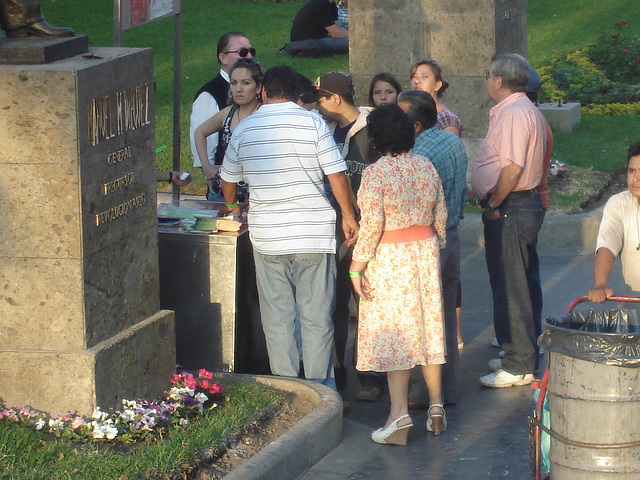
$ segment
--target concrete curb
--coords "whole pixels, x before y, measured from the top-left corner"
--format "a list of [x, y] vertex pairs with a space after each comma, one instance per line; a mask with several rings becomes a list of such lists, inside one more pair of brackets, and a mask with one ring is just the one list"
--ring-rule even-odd
[[[538, 249], [547, 251], [559, 248], [595, 248], [599, 226], [604, 206], [586, 213], [569, 215], [547, 215], [545, 219], [538, 238]], [[480, 214], [466, 214], [458, 227], [461, 243], [464, 245], [484, 248], [483, 226]]]
[[280, 377], [239, 374], [227, 374], [242, 381], [263, 383], [273, 388], [305, 396], [317, 405], [310, 413], [300, 419], [294, 426], [256, 454], [225, 476], [224, 480], [293, 480], [299, 477], [340, 444], [342, 433], [342, 400], [336, 391], [317, 383], [304, 380]]

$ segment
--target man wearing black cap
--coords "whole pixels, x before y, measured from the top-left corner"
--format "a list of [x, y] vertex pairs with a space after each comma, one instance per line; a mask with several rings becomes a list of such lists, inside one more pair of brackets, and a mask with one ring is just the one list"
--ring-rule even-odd
[[[347, 164], [347, 173], [349, 177], [353, 194], [357, 194], [361, 181], [362, 172], [366, 166], [376, 161], [380, 155], [375, 151], [367, 133], [366, 120], [372, 108], [355, 106], [353, 84], [350, 75], [335, 71], [321, 76], [317, 79], [318, 99], [317, 108], [327, 122]], [[351, 262], [351, 251], [347, 250], [337, 257], [338, 275], [336, 290], [336, 302], [333, 317], [338, 360], [343, 361], [348, 336], [349, 302], [351, 297], [352, 285], [347, 273]], [[367, 375], [359, 374], [358, 377], [363, 386], [358, 395], [358, 400], [374, 401], [379, 399], [384, 380]], [[336, 369], [336, 380], [340, 391], [345, 385], [346, 379], [344, 370]], [[343, 243], [338, 229], [337, 233], [338, 247]]]

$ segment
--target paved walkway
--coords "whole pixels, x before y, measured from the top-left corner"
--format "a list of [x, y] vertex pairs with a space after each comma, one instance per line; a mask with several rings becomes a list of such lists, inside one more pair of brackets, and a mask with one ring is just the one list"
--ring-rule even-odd
[[[355, 398], [359, 386], [352, 367], [346, 397], [352, 408], [344, 417], [341, 443], [297, 480], [474, 480], [507, 478], [513, 480], [532, 479], [529, 458], [528, 420], [534, 408], [531, 388], [527, 386], [502, 389], [484, 388], [477, 379], [488, 372], [487, 362], [498, 355], [498, 350], [488, 344], [493, 336], [491, 294], [484, 256], [481, 237], [482, 227], [478, 216], [470, 215], [461, 226], [463, 307], [462, 330], [465, 345], [461, 353], [463, 382], [458, 405], [447, 407], [448, 430], [439, 437], [425, 433], [426, 411], [411, 411], [414, 424], [407, 447], [378, 445], [370, 440], [370, 433], [383, 424], [388, 414], [389, 404], [388, 395], [374, 403], [357, 402]], [[594, 244], [601, 212], [582, 215], [547, 217], [539, 239], [539, 249], [544, 298], [543, 318], [560, 315], [571, 299], [585, 295], [592, 284], [593, 248], [582, 246]], [[619, 292], [623, 286], [619, 265], [617, 261], [611, 284]], [[159, 201], [168, 201], [168, 196], [159, 195]]]
[[[497, 357], [498, 349], [489, 345], [493, 332], [491, 317], [491, 296], [483, 249], [463, 245], [462, 256], [463, 312], [462, 329], [465, 345], [461, 353], [463, 384], [458, 404], [447, 408], [449, 427], [439, 438], [425, 432], [426, 411], [411, 411], [414, 424], [407, 447], [377, 445], [370, 440], [370, 433], [383, 424], [388, 414], [389, 402], [388, 396], [375, 403], [356, 402], [355, 397], [357, 380], [353, 374], [350, 380], [351, 387], [347, 394], [352, 410], [344, 416], [342, 443], [302, 476], [300, 480], [353, 480], [357, 479], [378, 480], [470, 480], [508, 478], [514, 480], [532, 479], [529, 463], [528, 417], [533, 411], [532, 389], [528, 386], [499, 389], [484, 388], [479, 383], [477, 378], [489, 372], [486, 362]], [[573, 298], [585, 295], [592, 282], [593, 251], [589, 249], [556, 250], [541, 252], [541, 274], [545, 301], [543, 317], [558, 315]], [[613, 276], [620, 279], [621, 287], [621, 274], [617, 266]]]

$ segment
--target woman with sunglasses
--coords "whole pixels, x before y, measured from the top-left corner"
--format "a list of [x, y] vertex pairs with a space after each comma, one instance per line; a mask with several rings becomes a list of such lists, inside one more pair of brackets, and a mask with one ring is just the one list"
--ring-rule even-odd
[[[230, 105], [225, 108], [199, 126], [194, 133], [194, 139], [204, 174], [209, 186], [209, 200], [215, 200], [224, 201], [220, 184], [219, 165], [212, 165], [207, 154], [207, 136], [220, 131], [222, 138], [219, 148], [226, 150], [233, 131], [238, 124], [257, 110], [261, 103], [262, 79], [264, 75], [264, 71], [256, 60], [252, 58], [241, 58], [230, 68], [230, 87], [229, 91]], [[238, 197], [241, 202], [247, 200], [247, 185], [239, 185], [238, 192]]]
[[436, 61], [430, 59], [416, 62], [412, 67], [410, 72], [411, 86], [411, 90], [420, 90], [428, 92], [434, 99], [436, 103], [437, 113], [437, 129], [444, 130], [450, 131], [460, 137], [464, 128], [458, 116], [441, 103], [440, 99], [448, 87], [450, 85], [444, 80], [442, 70]]

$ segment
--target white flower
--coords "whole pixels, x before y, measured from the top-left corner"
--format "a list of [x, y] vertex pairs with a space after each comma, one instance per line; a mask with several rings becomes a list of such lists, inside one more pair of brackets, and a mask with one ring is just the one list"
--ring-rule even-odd
[[203, 393], [199, 392], [200, 393], [195, 394], [194, 398], [196, 402], [200, 403], [204, 403], [208, 400], [208, 396]]
[[116, 437], [118, 433], [118, 429], [115, 426], [111, 425], [106, 425], [102, 428], [104, 428], [105, 435], [107, 439], [112, 439]]
[[44, 427], [45, 423], [44, 419], [41, 418], [36, 422], [35, 427], [36, 430], [40, 430]]
[[50, 418], [48, 422], [48, 426], [50, 427], [50, 430], [59, 430], [63, 429], [64, 425], [64, 424], [61, 419], [56, 419]]
[[104, 419], [109, 415], [105, 412], [103, 412], [99, 409], [101, 408], [97, 406], [93, 412], [92, 417], [93, 419], [98, 420], [102, 420]]
[[131, 422], [135, 420], [135, 411], [130, 409], [127, 409], [123, 411], [125, 412], [121, 412], [119, 416], [123, 421], [127, 422]]
[[179, 425], [182, 426], [186, 426], [190, 423], [189, 422], [187, 418], [180, 418], [178, 422]]
[[103, 432], [100, 424], [96, 421], [92, 421], [93, 432], [92, 433], [92, 437], [97, 439], [104, 438], [104, 432]]

